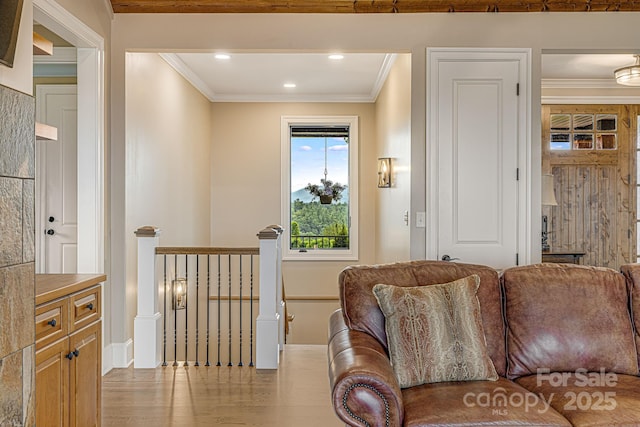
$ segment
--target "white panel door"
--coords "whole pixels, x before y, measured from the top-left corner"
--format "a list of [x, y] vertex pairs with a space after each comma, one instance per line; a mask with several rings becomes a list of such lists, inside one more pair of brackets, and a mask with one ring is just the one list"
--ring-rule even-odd
[[435, 67], [437, 89], [430, 86], [435, 96], [431, 103], [432, 112], [431, 163], [434, 167], [430, 176], [433, 181], [431, 200], [435, 202], [430, 213], [433, 246], [432, 257], [439, 259], [458, 259], [462, 262], [484, 264], [499, 268], [517, 265], [519, 256], [519, 143], [521, 135], [519, 87], [521, 63], [517, 60], [501, 60], [472, 55], [472, 57], [440, 60]]
[[37, 197], [37, 215], [38, 271], [44, 273], [77, 273], [77, 158], [77, 92], [76, 85], [38, 85], [36, 92], [36, 120], [58, 128], [58, 141], [38, 141], [36, 149], [37, 167], [36, 185]]

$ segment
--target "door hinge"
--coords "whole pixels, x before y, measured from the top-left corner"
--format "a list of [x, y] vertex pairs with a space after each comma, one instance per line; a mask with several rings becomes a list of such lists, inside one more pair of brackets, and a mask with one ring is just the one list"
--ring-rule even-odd
[[519, 253], [516, 253], [516, 263], [515, 263], [517, 267], [519, 264]]
[[516, 168], [516, 180], [519, 181], [519, 168]]
[[516, 96], [519, 96], [520, 92], [520, 85], [521, 84], [517, 83], [516, 88]]

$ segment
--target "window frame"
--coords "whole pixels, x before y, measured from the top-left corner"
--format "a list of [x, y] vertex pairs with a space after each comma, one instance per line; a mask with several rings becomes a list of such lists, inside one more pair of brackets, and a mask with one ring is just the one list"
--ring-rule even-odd
[[[359, 245], [358, 228], [358, 183], [359, 133], [358, 116], [350, 116], [346, 115], [334, 116], [316, 115], [318, 116], [281, 116], [281, 213], [282, 225], [284, 229], [282, 243], [282, 260], [319, 261], [327, 261], [358, 260], [358, 249]], [[291, 235], [290, 231], [291, 217], [291, 155], [290, 126], [311, 125], [315, 126], [348, 125], [349, 129], [349, 201], [349, 250], [313, 250], [305, 252], [290, 249]]]

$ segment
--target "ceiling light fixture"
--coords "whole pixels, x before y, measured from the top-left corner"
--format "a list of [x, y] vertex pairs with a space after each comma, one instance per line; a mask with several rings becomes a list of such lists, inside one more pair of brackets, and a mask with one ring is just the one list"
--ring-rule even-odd
[[334, 60], [340, 60], [344, 59], [344, 55], [338, 54], [331, 54], [330, 56], [329, 54], [329, 59]]
[[295, 88], [296, 86], [296, 84], [294, 83], [284, 83], [283, 87], [284, 86], [286, 88]]
[[636, 61], [634, 65], [629, 66], [618, 69], [614, 71], [614, 75], [617, 83], [622, 85], [631, 86], [640, 86], [640, 55], [634, 55]]
[[230, 55], [226, 54], [216, 54], [215, 57], [217, 59], [226, 60], [230, 59]]

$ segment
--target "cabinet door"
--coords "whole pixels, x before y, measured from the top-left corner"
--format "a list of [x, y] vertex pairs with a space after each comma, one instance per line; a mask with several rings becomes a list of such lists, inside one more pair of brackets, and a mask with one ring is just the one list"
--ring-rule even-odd
[[41, 427], [60, 427], [67, 426], [69, 417], [68, 408], [68, 395], [69, 359], [66, 357], [68, 353], [68, 337], [36, 352], [36, 426]]
[[70, 385], [69, 389], [70, 397], [70, 427], [89, 427], [100, 426], [101, 422], [101, 344], [101, 322], [97, 322], [69, 336], [69, 348], [75, 355], [70, 365]]

